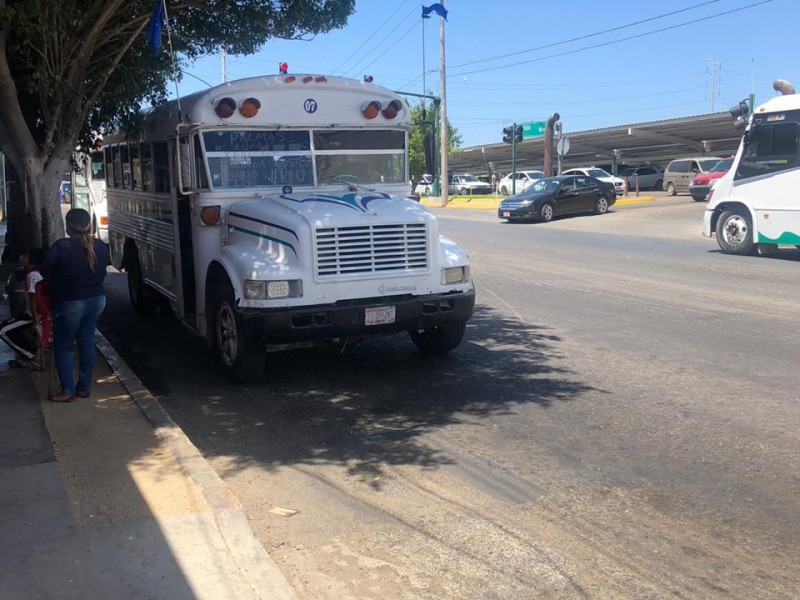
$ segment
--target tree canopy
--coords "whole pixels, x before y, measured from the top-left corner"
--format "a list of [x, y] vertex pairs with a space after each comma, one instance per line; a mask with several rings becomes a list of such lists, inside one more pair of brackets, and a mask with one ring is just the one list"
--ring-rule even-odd
[[[45, 245], [64, 235], [56, 192], [77, 144], [89, 145], [92, 132], [110, 128], [139, 109], [142, 103], [164, 100], [173, 65], [164, 40], [162, 52], [154, 57], [144, 33], [154, 9], [155, 0], [0, 0], [0, 146], [19, 177], [19, 198], [15, 200], [8, 232], [14, 230], [18, 244]], [[183, 62], [223, 50], [231, 54], [251, 54], [271, 38], [301, 38], [345, 26], [356, 0], [169, 0], [165, 1], [173, 49]]]
[[[426, 137], [433, 138], [429, 143], [429, 153], [438, 153], [439, 143], [439, 130], [438, 113], [430, 102], [423, 111], [423, 103], [419, 103], [411, 108], [412, 129], [409, 138], [409, 161], [411, 177], [418, 180], [422, 175], [433, 171], [425, 153]], [[448, 152], [452, 153], [462, 144], [462, 138], [457, 128], [453, 127], [448, 120]], [[440, 163], [437, 155], [435, 163]]]

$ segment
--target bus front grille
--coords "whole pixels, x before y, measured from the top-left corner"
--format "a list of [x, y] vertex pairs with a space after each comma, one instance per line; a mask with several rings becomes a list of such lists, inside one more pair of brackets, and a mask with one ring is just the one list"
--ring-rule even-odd
[[317, 228], [316, 233], [316, 269], [318, 278], [327, 278], [350, 275], [377, 274], [396, 272], [416, 272], [428, 270], [428, 248], [426, 223], [399, 224], [333, 227]]

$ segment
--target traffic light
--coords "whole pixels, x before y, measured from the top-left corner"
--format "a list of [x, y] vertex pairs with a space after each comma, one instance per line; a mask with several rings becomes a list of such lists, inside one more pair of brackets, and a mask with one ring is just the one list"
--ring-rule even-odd
[[518, 143], [522, 142], [522, 125], [515, 125], [503, 128], [503, 142], [511, 144], [512, 143]]
[[748, 117], [751, 111], [751, 108], [748, 99], [743, 99], [736, 105], [730, 109], [730, 113], [734, 121], [734, 125], [737, 130], [741, 130], [745, 128], [747, 124]]

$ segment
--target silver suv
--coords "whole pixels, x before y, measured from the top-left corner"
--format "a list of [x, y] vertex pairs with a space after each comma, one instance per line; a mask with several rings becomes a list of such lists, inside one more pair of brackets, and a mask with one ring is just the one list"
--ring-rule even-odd
[[688, 192], [693, 178], [700, 174], [709, 172], [723, 159], [720, 157], [696, 157], [677, 159], [672, 161], [667, 167], [663, 175], [663, 182], [664, 188], [670, 196], [674, 196], [680, 192]]

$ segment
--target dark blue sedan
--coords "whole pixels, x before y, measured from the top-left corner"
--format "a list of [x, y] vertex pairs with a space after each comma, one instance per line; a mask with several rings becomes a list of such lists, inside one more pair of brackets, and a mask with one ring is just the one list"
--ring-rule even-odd
[[616, 199], [616, 194], [612, 184], [601, 181], [591, 177], [579, 175], [570, 175], [540, 179], [520, 193], [509, 197], [501, 202], [498, 208], [498, 218], [509, 220], [535, 220], [550, 222], [555, 216], [591, 212], [595, 214], [605, 214]]

